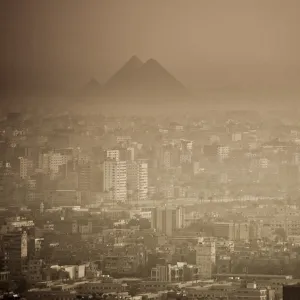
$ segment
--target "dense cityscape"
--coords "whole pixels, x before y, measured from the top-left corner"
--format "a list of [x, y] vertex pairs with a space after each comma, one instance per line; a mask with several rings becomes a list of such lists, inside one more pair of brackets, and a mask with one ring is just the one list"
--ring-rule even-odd
[[2, 290], [17, 292], [27, 299], [79, 299], [83, 297], [130, 299], [250, 299], [281, 299], [283, 285], [298, 282], [300, 277], [299, 165], [300, 161], [300, 128], [297, 122], [286, 121], [274, 114], [269, 118], [253, 111], [229, 111], [219, 114], [208, 112], [206, 118], [198, 119], [187, 116], [177, 120], [171, 117], [107, 117], [98, 113], [87, 115], [64, 112], [56, 114], [33, 110], [25, 113], [8, 112], [1, 119], [1, 229], [0, 276]]
[[290, 0], [142, 0], [21, 0], [0, 0], [0, 300], [72, 300], [81, 299], [122, 300], [300, 300], [300, 34], [300, 1]]

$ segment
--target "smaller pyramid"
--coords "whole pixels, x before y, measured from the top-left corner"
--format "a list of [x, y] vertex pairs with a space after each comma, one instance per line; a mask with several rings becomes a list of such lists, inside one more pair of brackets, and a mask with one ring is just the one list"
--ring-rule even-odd
[[84, 96], [92, 97], [101, 96], [102, 91], [102, 87], [100, 83], [94, 78], [92, 78], [84, 87], [81, 92], [81, 95]]

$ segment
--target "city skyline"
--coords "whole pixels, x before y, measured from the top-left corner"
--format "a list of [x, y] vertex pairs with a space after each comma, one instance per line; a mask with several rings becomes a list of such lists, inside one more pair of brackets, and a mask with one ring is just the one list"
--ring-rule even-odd
[[299, 300], [300, 274], [300, 38], [299, 0], [122, 0], [26, 0], [20, 1], [2, 0], [0, 7], [0, 299], [55, 300], [95, 299], [110, 300]]

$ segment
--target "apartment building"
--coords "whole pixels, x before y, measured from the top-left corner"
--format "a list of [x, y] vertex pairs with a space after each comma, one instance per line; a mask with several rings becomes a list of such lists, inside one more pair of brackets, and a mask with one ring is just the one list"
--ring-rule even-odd
[[104, 191], [109, 194], [109, 199], [115, 201], [125, 202], [127, 198], [127, 166], [126, 161], [106, 160], [104, 163], [104, 168], [103, 183]]

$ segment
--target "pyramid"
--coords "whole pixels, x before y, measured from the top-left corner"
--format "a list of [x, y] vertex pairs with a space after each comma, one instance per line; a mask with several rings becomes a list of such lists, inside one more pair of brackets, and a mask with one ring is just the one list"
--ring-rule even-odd
[[92, 97], [96, 96], [100, 96], [102, 92], [102, 87], [100, 83], [95, 79], [93, 78], [85, 85], [81, 92], [81, 95], [84, 96], [92, 96]]
[[151, 97], [160, 97], [158, 96], [167, 97], [180, 97], [188, 95], [186, 88], [161, 65], [157, 61], [153, 59], [149, 59], [137, 72], [136, 88], [139, 96], [147, 95]]
[[106, 93], [111, 94], [119, 94], [125, 92], [125, 94], [127, 90], [131, 85], [135, 84], [133, 82], [135, 77], [136, 71], [142, 67], [143, 66], [143, 62], [136, 56], [132, 56], [129, 61], [126, 62], [125, 65], [110, 78], [105, 85], [105, 89]]
[[133, 56], [118, 72], [109, 79], [104, 88], [105, 91], [104, 96], [124, 97], [183, 97], [188, 95], [186, 88], [154, 59], [149, 59], [144, 65], [138, 57]]

